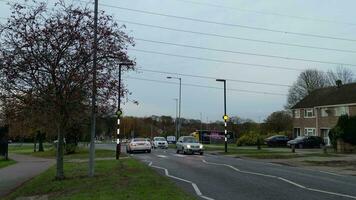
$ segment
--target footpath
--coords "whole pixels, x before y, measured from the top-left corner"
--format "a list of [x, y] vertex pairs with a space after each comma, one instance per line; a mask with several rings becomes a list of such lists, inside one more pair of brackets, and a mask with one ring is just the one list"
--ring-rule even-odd
[[9, 157], [17, 162], [16, 164], [0, 169], [0, 199], [8, 194], [27, 181], [45, 171], [50, 167], [55, 164], [55, 159], [47, 159], [29, 156], [16, 154], [10, 154]]

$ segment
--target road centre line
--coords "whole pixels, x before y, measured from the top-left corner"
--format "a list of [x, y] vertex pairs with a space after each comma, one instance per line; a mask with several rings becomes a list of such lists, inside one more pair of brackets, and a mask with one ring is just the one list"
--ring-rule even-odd
[[150, 161], [148, 165], [153, 168], [160, 169], [165, 171], [165, 175], [168, 177], [178, 180], [183, 182], [190, 183], [198, 196], [204, 199], [209, 200], [214, 200], [214, 199], [203, 195], [200, 190], [198, 186], [193, 182], [185, 179], [174, 176], [169, 174], [168, 169], [161, 167], [153, 165], [152, 161], [151, 163]]
[[272, 178], [274, 178], [290, 184], [302, 189], [311, 191], [316, 192], [332, 195], [336, 196], [349, 198], [352, 199], [356, 199], [356, 196], [347, 195], [347, 194], [338, 193], [322, 190], [311, 188], [301, 185], [285, 178], [271, 175], [259, 173], [252, 172], [241, 170], [233, 166], [226, 164], [219, 163], [209, 162], [203, 159], [202, 162], [206, 164], [221, 166], [224, 166], [232, 169], [238, 172], [246, 174], [250, 174], [260, 176]]

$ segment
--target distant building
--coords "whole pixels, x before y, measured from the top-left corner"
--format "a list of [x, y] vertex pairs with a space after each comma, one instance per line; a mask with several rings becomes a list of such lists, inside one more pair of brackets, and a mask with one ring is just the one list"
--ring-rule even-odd
[[338, 86], [323, 88], [315, 90], [299, 102], [294, 106], [292, 107], [293, 119], [293, 137], [304, 136], [319, 136], [323, 138], [326, 144], [330, 145], [329, 136], [328, 138], [329, 130], [335, 126], [338, 120], [339, 116], [343, 115], [356, 116], [356, 83], [342, 85], [340, 82]]

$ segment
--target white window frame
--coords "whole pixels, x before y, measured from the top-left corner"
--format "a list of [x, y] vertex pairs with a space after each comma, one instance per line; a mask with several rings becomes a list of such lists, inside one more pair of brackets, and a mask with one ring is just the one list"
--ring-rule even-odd
[[300, 109], [297, 109], [293, 110], [293, 117], [296, 118], [300, 118]]
[[[307, 108], [309, 109], [304, 109], [304, 118], [315, 118], [315, 109], [313, 108]], [[308, 113], [312, 113], [312, 116], [308, 116]]]
[[[335, 112], [335, 116], [339, 117], [340, 116], [345, 115], [349, 115], [349, 107], [347, 106], [338, 106], [340, 107], [336, 107], [334, 108]], [[345, 109], [343, 110], [341, 112], [341, 109]]]
[[[316, 128], [311, 128], [307, 127], [309, 128], [304, 128], [304, 135], [307, 136], [317, 136], [316, 133]], [[309, 131], [311, 131], [311, 135], [310, 132]]]
[[297, 133], [296, 137], [299, 137], [303, 135], [301, 134], [303, 134], [301, 130], [303, 130], [299, 127], [294, 127], [293, 129], [293, 133], [294, 135], [294, 130], [297, 129], [299, 129], [299, 133]]

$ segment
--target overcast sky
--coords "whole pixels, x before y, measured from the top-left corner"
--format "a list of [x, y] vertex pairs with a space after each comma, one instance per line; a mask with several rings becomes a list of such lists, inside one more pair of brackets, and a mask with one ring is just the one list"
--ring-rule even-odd
[[[272, 112], [283, 109], [285, 103], [289, 85], [293, 84], [301, 70], [309, 68], [314, 68], [326, 71], [335, 68], [338, 64], [331, 64], [239, 54], [230, 52], [241, 52], [337, 63], [355, 64], [349, 68], [356, 72], [356, 52], [335, 51], [297, 47], [210, 36], [166, 30], [129, 23], [125, 23], [129, 35], [137, 39], [135, 48], [129, 50], [129, 54], [136, 59], [139, 68], [147, 70], [154, 70], [194, 75], [268, 83], [274, 83], [287, 86], [275, 86], [227, 81], [227, 88], [232, 90], [227, 91], [227, 105], [228, 115], [261, 121]], [[356, 17], [356, 1], [351, 0], [240, 0], [100, 0], [100, 8], [115, 16], [115, 19], [145, 24], [233, 37], [317, 47], [356, 51], [356, 22], [353, 22]], [[178, 82], [174, 80], [167, 80], [165, 74], [155, 73], [144, 71], [139, 71], [134, 73], [124, 74], [124, 80], [132, 94], [129, 99], [139, 100], [139, 106], [128, 102], [124, 107], [124, 114], [134, 116], [167, 115], [175, 116], [175, 103], [173, 99], [178, 97], [178, 85], [154, 82], [139, 79], [147, 79], [161, 81]], [[220, 120], [223, 114], [223, 90], [211, 88], [205, 88], [182, 85], [182, 117], [199, 119], [202, 112], [204, 121], [211, 121]], [[355, 41], [304, 36], [285, 33], [243, 28], [237, 26], [206, 23], [144, 13], [135, 12], [121, 8], [126, 8], [229, 24], [241, 25], [266, 29], [279, 30], [283, 32], [293, 32], [350, 39]], [[202, 85], [210, 87], [222, 87], [222, 84], [212, 79], [205, 79], [181, 76], [183, 84], [189, 84]], [[226, 61], [220, 62], [183, 58], [140, 52], [133, 49]], [[231, 53], [226, 52], [189, 48], [148, 42], [141, 39], [147, 40], [195, 46], [214, 49], [227, 50]], [[9, 8], [5, 2], [0, 1], [0, 17], [7, 17]], [[260, 66], [246, 65], [237, 63], [247, 63], [260, 65], [279, 66], [286, 69], [268, 68]], [[237, 90], [246, 90], [259, 93], [240, 92]]]

